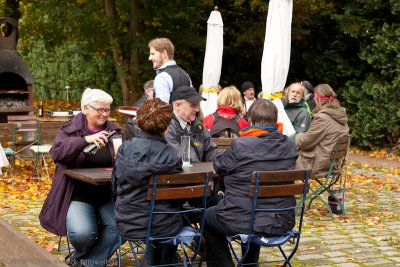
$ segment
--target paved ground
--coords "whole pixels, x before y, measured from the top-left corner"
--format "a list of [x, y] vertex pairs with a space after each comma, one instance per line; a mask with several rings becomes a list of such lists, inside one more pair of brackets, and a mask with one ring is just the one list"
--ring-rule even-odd
[[319, 216], [321, 212], [320, 207], [322, 207], [320, 203], [315, 203], [306, 214], [300, 250], [296, 255], [294, 262], [296, 266], [339, 266], [343, 267], [362, 266], [400, 266], [400, 222], [399, 218], [400, 198], [400, 192], [399, 187], [400, 177], [397, 172], [400, 165], [399, 161], [394, 161], [382, 159], [376, 159], [359, 155], [350, 155], [350, 167], [348, 175], [349, 182], [347, 192], [347, 216], [336, 215], [334, 221], [330, 220], [328, 216]]
[[[335, 220], [332, 221], [320, 202], [315, 202], [306, 213], [302, 237], [299, 250], [296, 254], [293, 261], [293, 266], [336, 266], [341, 267], [364, 266], [400, 266], [400, 191], [399, 187], [400, 177], [398, 173], [400, 169], [400, 161], [379, 160], [357, 155], [351, 155], [348, 176], [347, 201], [347, 212], [346, 216], [335, 215]], [[44, 231], [40, 226], [37, 217], [43, 201], [32, 199], [23, 199], [18, 202], [11, 201], [15, 197], [7, 203], [1, 202], [0, 216], [8, 221], [29, 237], [45, 247], [62, 260], [66, 255], [66, 251], [56, 252], [58, 238]], [[262, 252], [261, 257], [270, 259], [279, 256], [279, 250], [269, 249]], [[275, 263], [268, 266], [280, 266]], [[65, 242], [60, 246], [65, 249]]]

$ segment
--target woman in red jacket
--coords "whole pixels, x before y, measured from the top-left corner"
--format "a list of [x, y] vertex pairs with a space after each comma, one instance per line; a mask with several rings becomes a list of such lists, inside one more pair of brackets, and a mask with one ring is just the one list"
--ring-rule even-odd
[[230, 86], [224, 88], [220, 93], [218, 97], [218, 107], [216, 112], [205, 117], [203, 121], [204, 126], [210, 131], [212, 137], [236, 137], [239, 135], [239, 131], [245, 127], [249, 126], [248, 122], [243, 118], [242, 114], [243, 106], [241, 94], [239, 90], [234, 86]]

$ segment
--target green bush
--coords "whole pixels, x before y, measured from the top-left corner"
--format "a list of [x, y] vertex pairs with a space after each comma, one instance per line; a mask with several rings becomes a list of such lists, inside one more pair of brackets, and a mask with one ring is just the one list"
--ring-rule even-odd
[[360, 49], [359, 56], [365, 66], [366, 71], [364, 75], [356, 79], [347, 82], [343, 92], [345, 103], [348, 109], [350, 124], [356, 143], [361, 147], [374, 149], [380, 147], [386, 147], [393, 148], [400, 145], [400, 55], [400, 46], [398, 45], [400, 38], [400, 23], [396, 23], [390, 24], [384, 23], [382, 27], [376, 31], [376, 34], [370, 38], [370, 42]]
[[86, 42], [65, 43], [49, 51], [41, 41], [34, 41], [27, 47], [20, 46], [21, 55], [33, 74], [35, 80], [34, 87], [34, 93], [36, 98], [47, 99], [56, 99], [63, 100], [67, 99], [67, 95], [66, 86], [70, 86], [69, 91], [69, 100], [80, 100], [83, 91], [86, 87], [103, 89], [112, 95], [116, 104], [122, 103], [121, 91], [115, 79], [114, 63], [111, 57], [93, 53], [88, 51]]

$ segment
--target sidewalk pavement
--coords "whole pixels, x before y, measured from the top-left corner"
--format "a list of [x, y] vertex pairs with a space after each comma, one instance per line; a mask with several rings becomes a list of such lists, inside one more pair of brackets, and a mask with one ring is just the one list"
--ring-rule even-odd
[[[300, 246], [292, 262], [293, 266], [316, 266], [320, 267], [331, 266], [343, 267], [370, 266], [400, 266], [400, 177], [397, 171], [400, 164], [396, 161], [388, 162], [357, 155], [351, 155], [350, 159], [346, 197], [347, 215], [335, 215], [335, 220], [331, 220], [327, 211], [319, 201], [315, 201], [310, 209], [306, 211], [304, 224]], [[32, 199], [24, 199], [18, 202], [18, 207], [13, 206], [14, 202], [3, 204], [0, 200], [0, 216], [8, 221], [26, 235], [63, 259], [67, 254], [66, 250], [57, 253], [57, 243], [59, 238], [47, 232], [41, 228], [37, 218], [43, 201]], [[270, 259], [280, 256], [280, 251], [270, 248], [261, 252], [260, 257]], [[374, 163], [376, 165], [365, 165], [366, 162]], [[282, 266], [276, 263], [267, 266]], [[63, 243], [62, 248], [67, 247]]]
[[350, 155], [350, 160], [348, 176], [347, 201], [346, 200], [347, 212], [346, 216], [335, 215], [335, 220], [331, 221], [327, 212], [318, 209], [323, 205], [319, 202], [313, 203], [311, 209], [306, 211], [305, 220], [300, 247], [294, 258], [294, 266], [338, 266], [342, 267], [365, 266], [400, 266], [400, 217], [399, 213], [400, 207], [400, 177], [397, 172], [400, 166], [400, 162], [357, 155]]

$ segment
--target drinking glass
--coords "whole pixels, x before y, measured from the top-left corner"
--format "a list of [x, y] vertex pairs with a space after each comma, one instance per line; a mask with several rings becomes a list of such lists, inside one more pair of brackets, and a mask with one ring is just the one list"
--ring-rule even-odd
[[190, 149], [191, 151], [190, 142], [190, 136], [182, 136], [181, 139], [181, 147], [182, 163], [183, 167], [187, 166], [191, 166], [190, 161]]
[[117, 137], [113, 137], [112, 139], [114, 150], [115, 156], [116, 158], [117, 154], [118, 150], [122, 143], [122, 139], [121, 136], [115, 136]]

